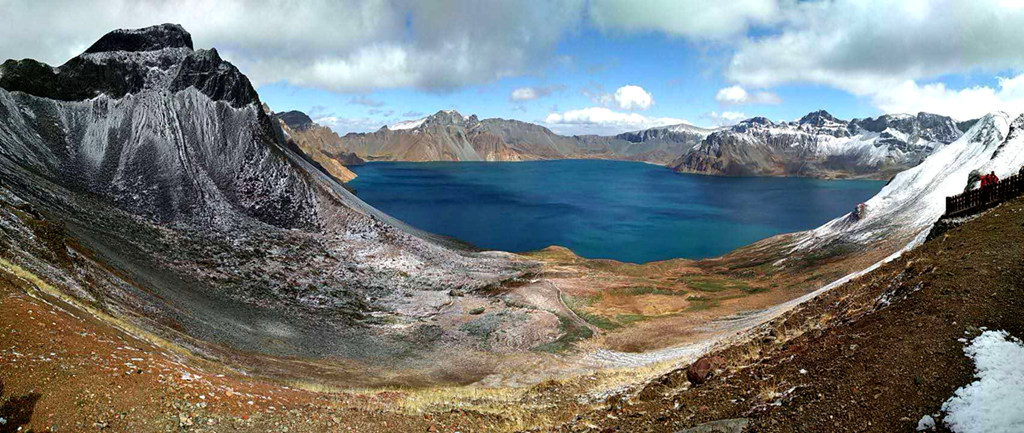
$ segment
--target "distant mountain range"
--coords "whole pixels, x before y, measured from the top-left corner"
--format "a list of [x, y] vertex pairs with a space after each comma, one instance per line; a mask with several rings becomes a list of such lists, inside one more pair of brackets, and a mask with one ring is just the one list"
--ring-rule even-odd
[[794, 122], [774, 122], [763, 117], [747, 119], [729, 128], [713, 132], [670, 164], [676, 171], [709, 174], [732, 175], [835, 177], [866, 177], [887, 179], [896, 173], [916, 165], [937, 149], [956, 140], [971, 123], [958, 123], [949, 117], [925, 113], [915, 115], [889, 115], [849, 121], [839, 120], [824, 110], [813, 112]]
[[476, 115], [465, 117], [455, 110], [442, 110], [428, 117], [384, 127], [372, 133], [349, 133], [342, 137], [342, 146], [367, 160], [414, 161], [514, 161], [573, 158], [593, 158], [637, 160], [667, 164], [687, 149], [695, 145], [712, 130], [683, 125], [612, 136], [585, 135], [581, 136], [561, 136], [542, 126], [516, 120], [493, 118], [480, 120]]
[[915, 165], [936, 149], [959, 138], [973, 121], [959, 123], [948, 117], [925, 113], [915, 115], [889, 115], [849, 121], [837, 119], [825, 111], [813, 112], [794, 122], [774, 122], [762, 117], [748, 119], [730, 127], [711, 129], [684, 124], [653, 128], [610, 136], [586, 135], [563, 136], [542, 126], [517, 120], [494, 118], [480, 120], [476, 115], [465, 117], [455, 110], [443, 110], [429, 116], [384, 127], [372, 133], [350, 133], [339, 137], [327, 128], [316, 124], [301, 112], [290, 112], [278, 116], [293, 130], [303, 129], [317, 131], [318, 140], [302, 139], [316, 160], [326, 166], [325, 155], [342, 155], [349, 151], [360, 159], [372, 161], [516, 161], [579, 158], [633, 160], [665, 165], [679, 172], [721, 175], [792, 176], [835, 178], [861, 177], [886, 179], [895, 173]]

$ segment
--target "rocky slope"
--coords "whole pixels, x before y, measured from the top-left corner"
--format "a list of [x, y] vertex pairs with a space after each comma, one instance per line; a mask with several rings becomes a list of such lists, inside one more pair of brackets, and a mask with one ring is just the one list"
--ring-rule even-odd
[[282, 131], [284, 141], [292, 141], [301, 153], [324, 168], [326, 172], [340, 182], [347, 182], [355, 178], [356, 174], [346, 167], [366, 163], [355, 154], [344, 150], [339, 136], [328, 127], [317, 124], [304, 113], [296, 110], [283, 113], [268, 113], [278, 121]]
[[384, 127], [373, 133], [350, 133], [342, 137], [342, 147], [368, 160], [421, 161], [511, 161], [576, 158], [605, 158], [638, 160], [664, 164], [699, 141], [712, 131], [687, 125], [659, 128], [614, 136], [564, 136], [556, 134], [544, 127], [521, 121], [495, 118], [479, 120], [476, 115], [465, 117], [453, 110], [444, 110], [428, 117]]
[[[6, 61], [0, 71], [0, 258], [98, 310], [206, 355], [236, 359], [238, 364], [273, 374], [284, 371], [277, 362], [253, 361], [264, 356], [330, 359], [340, 380], [375, 380], [364, 370], [353, 376], [350, 362], [389, 367], [388, 380], [401, 380], [403, 370], [421, 374], [455, 368], [454, 361], [419, 365], [421, 359], [476, 349], [478, 339], [446, 321], [465, 321], [468, 310], [491, 301], [488, 295], [475, 290], [496, 286], [533, 268], [531, 263], [503, 253], [469, 251], [451, 241], [420, 232], [366, 205], [297, 152], [262, 106], [246, 76], [212, 50], [193, 50], [189, 34], [178, 25], [164, 25], [142, 29], [115, 31], [64, 65], [53, 67], [30, 60]], [[507, 350], [525, 350], [558, 334], [552, 313], [526, 308], [509, 308], [515, 315], [490, 317], [491, 325], [519, 337]], [[482, 358], [474, 366], [487, 368]]]
[[973, 124], [969, 122], [959, 124], [948, 117], [924, 113], [916, 115], [891, 115], [848, 121], [837, 119], [825, 111], [818, 111], [806, 115], [798, 121], [777, 123], [762, 117], [747, 119], [727, 129], [711, 133], [698, 145], [688, 150], [671, 163], [670, 167], [681, 172], [726, 175], [837, 177], [864, 177], [887, 179], [893, 174], [916, 165], [933, 152], [960, 137], [963, 132], [959, 127]]
[[[944, 404], [957, 389], [978, 381], [979, 370], [993, 367], [977, 365], [965, 354], [965, 346], [985, 330], [1002, 330], [1019, 339], [1024, 333], [1024, 230], [1024, 199], [1006, 203], [874, 271], [827, 292], [768, 323], [754, 328], [741, 343], [712, 352], [709, 357], [710, 370], [685, 366], [656, 379], [562, 425], [557, 431], [744, 431], [785, 432], [796, 431], [877, 432], [910, 431], [974, 431], [969, 429], [951, 429]], [[989, 424], [1013, 418], [1017, 423], [985, 431], [1017, 431], [1021, 417], [986, 416]], [[916, 428], [926, 415], [935, 420], [935, 428]], [[712, 422], [737, 428], [716, 430], [710, 428]], [[1021, 387], [1005, 384], [1007, 391]]]

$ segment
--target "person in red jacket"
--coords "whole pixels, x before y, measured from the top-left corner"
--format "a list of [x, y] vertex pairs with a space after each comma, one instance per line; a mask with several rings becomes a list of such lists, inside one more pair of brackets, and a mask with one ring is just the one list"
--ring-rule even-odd
[[1000, 181], [994, 172], [993, 170], [989, 175], [989, 183], [990, 185], [994, 185], [998, 183]]
[[989, 182], [989, 178], [990, 180], [989, 174], [985, 174], [980, 177], [980, 188], [984, 188], [988, 186], [990, 184]]

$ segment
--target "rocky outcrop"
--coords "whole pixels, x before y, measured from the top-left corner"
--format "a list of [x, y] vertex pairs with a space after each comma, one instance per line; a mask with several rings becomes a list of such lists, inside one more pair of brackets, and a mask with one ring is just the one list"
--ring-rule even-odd
[[353, 153], [345, 151], [341, 144], [341, 138], [328, 127], [317, 124], [303, 112], [297, 111], [291, 111], [272, 115], [278, 120], [284, 136], [282, 139], [293, 144], [299, 152], [340, 182], [347, 182], [355, 178], [356, 174], [346, 167], [364, 164], [364, 160]]
[[168, 48], [182, 48], [193, 49], [193, 43], [190, 35], [181, 25], [171, 24], [163, 24], [139, 29], [123, 29], [115, 30], [103, 36], [96, 42], [84, 51], [87, 53], [112, 52], [118, 51], [129, 52], [138, 52], [157, 51]]
[[232, 65], [222, 60], [216, 50], [193, 50], [190, 35], [177, 25], [166, 24], [137, 30], [114, 32], [103, 37], [87, 51], [56, 68], [30, 59], [20, 60], [8, 60], [0, 66], [0, 87], [9, 91], [18, 91], [42, 98], [64, 101], [85, 101], [102, 95], [114, 99], [155, 89], [163, 89], [174, 94], [192, 87], [215, 101], [225, 101], [237, 109], [258, 101], [258, 96], [246, 77]]
[[886, 179], [895, 173], [916, 165], [937, 149], [959, 138], [963, 133], [956, 121], [948, 117], [925, 113], [915, 115], [889, 115], [849, 121], [841, 120], [822, 110], [810, 113], [798, 121], [777, 123], [762, 117], [747, 119], [729, 128], [711, 133], [698, 145], [688, 150], [671, 163], [670, 167], [681, 172], [724, 175], [749, 175], [831, 177], [865, 177]]
[[164, 25], [137, 30], [115, 32], [99, 41], [87, 52], [56, 68], [31, 60], [7, 61], [0, 68], [0, 136], [5, 156], [65, 187], [105, 198], [127, 211], [167, 223], [189, 218], [212, 219], [226, 211], [242, 214], [279, 227], [317, 227], [316, 202], [308, 177], [283, 160], [271, 134], [271, 121], [258, 108], [260, 100], [246, 77], [230, 64], [220, 59], [215, 50], [191, 50], [190, 37], [180, 26]]

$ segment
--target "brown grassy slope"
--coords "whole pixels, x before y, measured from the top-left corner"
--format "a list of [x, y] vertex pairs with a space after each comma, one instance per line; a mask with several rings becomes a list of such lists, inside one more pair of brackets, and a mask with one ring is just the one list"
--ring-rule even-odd
[[643, 352], [705, 341], [737, 326], [750, 326], [737, 323], [725, 324], [722, 320], [741, 316], [790, 301], [881, 260], [907, 243], [907, 238], [894, 239], [867, 249], [857, 246], [833, 246], [793, 252], [793, 242], [800, 234], [782, 234], [738, 249], [724, 256], [696, 261], [677, 259], [641, 264], [623, 263], [610, 260], [581, 258], [563, 247], [550, 247], [527, 255], [545, 264], [541, 277], [559, 288], [566, 305], [591, 326], [598, 337], [596, 343], [602, 347], [625, 352]]
[[[828, 292], [764, 326], [752, 341], [718, 352], [727, 362], [718, 376], [706, 384], [690, 388], [682, 368], [658, 379], [627, 401], [614, 401], [559, 428], [566, 431], [672, 431], [714, 420], [742, 417], [750, 418], [749, 431], [789, 432], [794, 431], [911, 431], [923, 414], [937, 414], [941, 404], [959, 387], [973, 381], [973, 363], [963, 354], [960, 339], [976, 336], [982, 327], [1005, 330], [1019, 338], [1024, 332], [1024, 200], [1014, 200], [995, 209], [867, 275]], [[892, 299], [888, 306], [879, 298]]]
[[471, 409], [449, 409], [421, 413], [437, 398], [471, 400], [477, 397], [471, 392], [446, 391], [414, 393], [386, 391], [345, 392], [316, 392], [294, 388], [264, 379], [256, 379], [232, 369], [188, 354], [182, 349], [151, 335], [133, 336], [138, 329], [77, 303], [73, 304], [33, 276], [5, 262], [0, 262], [0, 415], [8, 420], [0, 432], [14, 431], [213, 432], [229, 431], [250, 432], [282, 431], [299, 432], [346, 431], [367, 432], [412, 431], [511, 431], [522, 425], [520, 419]]

